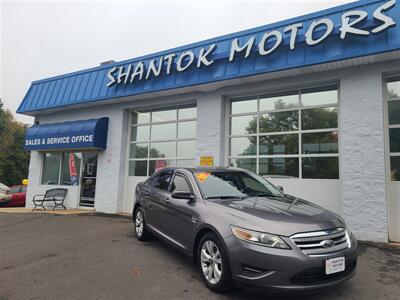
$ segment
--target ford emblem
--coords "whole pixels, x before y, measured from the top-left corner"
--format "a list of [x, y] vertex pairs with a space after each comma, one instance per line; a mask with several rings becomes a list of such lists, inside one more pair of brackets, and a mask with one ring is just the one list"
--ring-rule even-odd
[[319, 244], [324, 248], [329, 248], [334, 246], [335, 244], [336, 243], [332, 240], [324, 240]]

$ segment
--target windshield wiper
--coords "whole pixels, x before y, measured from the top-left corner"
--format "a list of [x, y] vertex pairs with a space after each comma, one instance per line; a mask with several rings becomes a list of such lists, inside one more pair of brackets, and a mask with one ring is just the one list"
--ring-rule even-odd
[[271, 193], [258, 193], [253, 196], [258, 197], [280, 197], [280, 195], [276, 195]]
[[210, 196], [205, 198], [208, 199], [225, 199], [238, 198], [240, 199], [244, 197], [240, 196], [233, 196], [222, 195], [218, 196]]

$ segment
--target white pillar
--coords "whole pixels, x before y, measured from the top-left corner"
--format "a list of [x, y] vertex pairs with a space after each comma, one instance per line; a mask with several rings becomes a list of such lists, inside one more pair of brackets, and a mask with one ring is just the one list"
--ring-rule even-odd
[[216, 95], [211, 93], [208, 93], [197, 99], [197, 121], [196, 140], [197, 138], [196, 147], [196, 165], [199, 165], [201, 155], [202, 156], [214, 156], [214, 166], [224, 165], [225, 138], [224, 135], [225, 120], [224, 103], [223, 99], [220, 95]]
[[380, 242], [388, 242], [388, 225], [385, 180], [384, 118], [384, 112], [382, 86], [382, 73], [367, 67], [360, 67], [346, 70], [341, 77], [340, 86], [340, 164], [343, 199], [343, 209], [345, 220], [358, 239]]

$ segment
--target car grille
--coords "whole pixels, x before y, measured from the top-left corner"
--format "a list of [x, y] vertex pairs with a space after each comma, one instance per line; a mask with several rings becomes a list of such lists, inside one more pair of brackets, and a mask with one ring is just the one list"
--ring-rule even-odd
[[290, 238], [300, 249], [303, 253], [309, 256], [328, 255], [345, 249], [350, 248], [351, 244], [347, 231], [343, 228], [335, 228], [337, 229], [312, 232], [302, 233], [296, 234], [290, 237]]

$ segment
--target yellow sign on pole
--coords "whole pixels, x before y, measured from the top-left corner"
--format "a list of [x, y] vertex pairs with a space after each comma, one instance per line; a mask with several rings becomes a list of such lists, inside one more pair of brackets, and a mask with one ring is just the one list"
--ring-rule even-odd
[[201, 156], [200, 159], [200, 166], [213, 166], [214, 164], [214, 157], [212, 156]]

